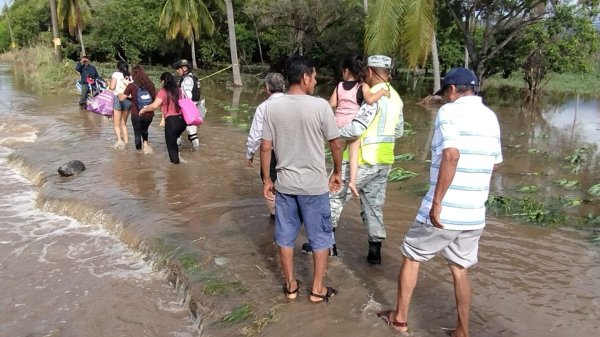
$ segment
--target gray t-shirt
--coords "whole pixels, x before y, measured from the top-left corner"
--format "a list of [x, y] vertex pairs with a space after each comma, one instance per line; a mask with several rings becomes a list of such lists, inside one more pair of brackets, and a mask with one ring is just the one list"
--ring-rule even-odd
[[285, 95], [269, 103], [265, 110], [265, 117], [261, 139], [272, 140], [277, 159], [277, 180], [274, 188], [281, 193], [296, 195], [316, 195], [328, 193], [328, 174], [326, 169], [324, 149], [325, 142], [340, 137], [333, 112], [327, 101], [323, 99], [307, 95]]

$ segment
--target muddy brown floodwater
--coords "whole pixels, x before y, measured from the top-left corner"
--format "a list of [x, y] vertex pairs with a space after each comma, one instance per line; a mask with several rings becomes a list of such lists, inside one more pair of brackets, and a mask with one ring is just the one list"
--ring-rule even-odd
[[[417, 177], [388, 185], [384, 214], [388, 237], [383, 246], [383, 266], [366, 265], [367, 237], [360, 221], [358, 203], [354, 199], [344, 211], [336, 237], [341, 256], [331, 259], [326, 281], [341, 291], [328, 305], [311, 305], [304, 287], [296, 303], [285, 302], [281, 293], [282, 279], [256, 166], [248, 169], [244, 162], [246, 131], [254, 107], [264, 98], [257, 84], [248, 85], [243, 91], [230, 89], [223, 79], [202, 84], [209, 111], [206, 124], [199, 128], [201, 151], [192, 152], [185, 141], [181, 153], [187, 164], [170, 165], [158, 119], [150, 127], [150, 142], [155, 150], [150, 156], [135, 152], [131, 145], [124, 151], [113, 151], [114, 137], [111, 121], [78, 109], [75, 96], [35, 95], [20, 82], [11, 66], [0, 66], [0, 169], [2, 173], [2, 197], [0, 201], [0, 335], [25, 336], [187, 336], [391, 336], [396, 335], [375, 316], [376, 310], [394, 305], [402, 239], [414, 217], [428, 179], [428, 159], [434, 111], [425, 110], [406, 94], [404, 115], [412, 131], [397, 141], [397, 154], [414, 153], [414, 160], [395, 164], [419, 173]], [[590, 232], [565, 226], [545, 227], [519, 223], [506, 216], [490, 216], [481, 244], [479, 264], [471, 270], [474, 293], [472, 309], [472, 336], [510, 336], [551, 337], [600, 335], [600, 246], [589, 241]], [[585, 190], [600, 181], [600, 118], [597, 99], [547, 97], [537, 109], [523, 111], [520, 102], [508, 95], [484, 96], [501, 121], [505, 162], [492, 181], [492, 193], [519, 196], [521, 186], [539, 185], [538, 198], [590, 199]], [[451, 276], [442, 258], [423, 265], [409, 316], [411, 336], [446, 336], [440, 327], [450, 327], [456, 322]], [[83, 161], [88, 169], [76, 177], [62, 178], [55, 174], [59, 165], [74, 158]], [[309, 285], [312, 265], [311, 256], [298, 253], [295, 258], [298, 279]], [[573, 173], [565, 157], [584, 146], [588, 151], [578, 173]], [[599, 211], [597, 200], [566, 211], [575, 217]], [[551, 182], [562, 178], [579, 180], [579, 188], [568, 191]], [[319, 84], [319, 95], [327, 97], [333, 84]], [[191, 308], [198, 317], [189, 317]]]

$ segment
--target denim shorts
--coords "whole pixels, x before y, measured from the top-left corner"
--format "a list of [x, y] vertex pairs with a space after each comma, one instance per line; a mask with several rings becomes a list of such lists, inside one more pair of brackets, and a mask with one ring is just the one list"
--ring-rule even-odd
[[329, 193], [325, 193], [320, 195], [293, 195], [276, 192], [275, 203], [276, 212], [275, 229], [275, 240], [278, 245], [282, 247], [293, 248], [302, 223], [304, 223], [305, 230], [310, 244], [314, 251], [329, 249], [335, 243], [334, 239], [330, 208]]
[[132, 105], [131, 99], [128, 98], [122, 101], [120, 101], [117, 95], [114, 96], [113, 105], [113, 109], [116, 110], [125, 111], [129, 111], [131, 108], [131, 103]]
[[479, 240], [483, 232], [483, 228], [474, 230], [455, 230], [441, 229], [429, 224], [425, 224], [415, 220], [406, 235], [401, 249], [404, 255], [412, 260], [421, 262], [429, 260], [439, 253], [448, 261], [466, 268], [470, 267], [477, 263], [478, 247]]

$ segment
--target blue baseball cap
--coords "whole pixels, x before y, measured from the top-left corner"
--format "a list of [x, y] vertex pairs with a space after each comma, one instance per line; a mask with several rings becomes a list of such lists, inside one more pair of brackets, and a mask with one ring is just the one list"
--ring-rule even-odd
[[462, 67], [454, 68], [448, 72], [441, 82], [441, 89], [437, 91], [434, 95], [442, 95], [445, 88], [451, 85], [467, 85], [478, 86], [478, 80], [475, 74], [470, 70]]

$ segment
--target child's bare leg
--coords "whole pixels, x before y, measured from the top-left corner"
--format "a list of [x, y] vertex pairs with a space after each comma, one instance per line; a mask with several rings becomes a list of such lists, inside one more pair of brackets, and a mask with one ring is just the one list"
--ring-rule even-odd
[[356, 180], [358, 168], [358, 151], [360, 144], [360, 140], [358, 139], [348, 141], [347, 145], [349, 154], [350, 168], [350, 178], [348, 186], [354, 196], [358, 196], [358, 191], [356, 185]]

